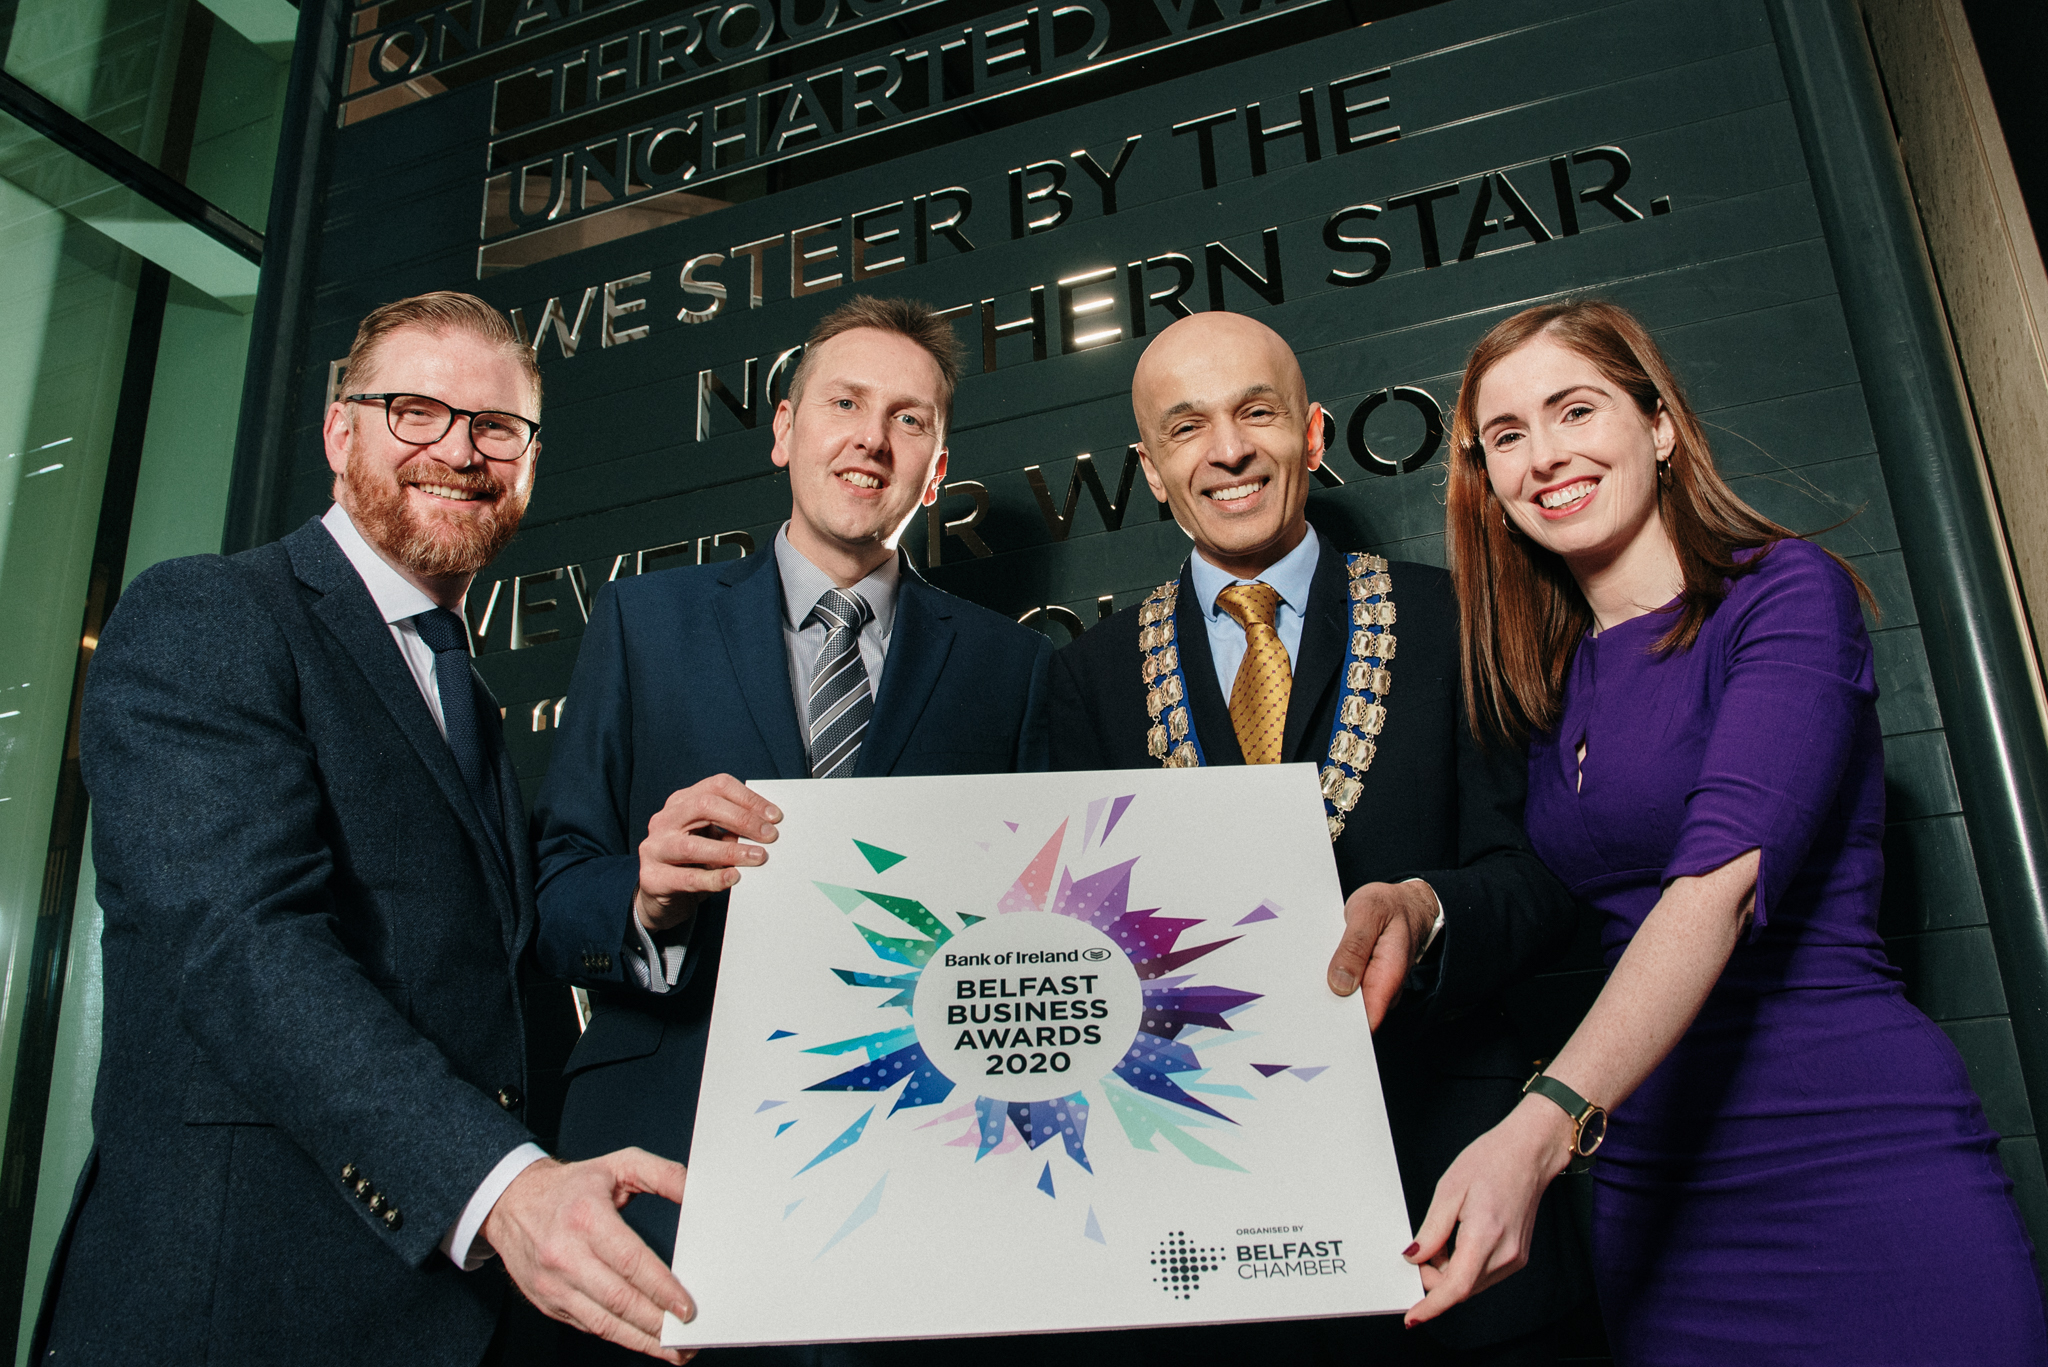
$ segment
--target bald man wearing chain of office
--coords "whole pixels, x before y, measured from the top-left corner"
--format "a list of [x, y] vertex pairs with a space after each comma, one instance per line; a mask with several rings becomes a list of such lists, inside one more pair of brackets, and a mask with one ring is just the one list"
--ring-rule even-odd
[[[1133, 401], [1147, 482], [1195, 544], [1179, 575], [1058, 652], [1051, 675], [1053, 767], [1064, 770], [1311, 761], [1320, 765], [1347, 926], [1326, 972], [1330, 991], [1361, 994], [1370, 1021], [1411, 1220], [1420, 1221], [1438, 1177], [1463, 1146], [1513, 1107], [1533, 1054], [1497, 1006], [1498, 995], [1569, 941], [1576, 921], [1571, 898], [1528, 849], [1521, 818], [1525, 781], [1521, 753], [1479, 748], [1461, 719], [1455, 598], [1443, 570], [1343, 552], [1308, 524], [1306, 502], [1327, 424], [1289, 347], [1273, 330], [1241, 315], [1213, 311], [1176, 322], [1150, 343], [1134, 374]], [[1556, 1324], [1587, 1292], [1581, 1257], [1564, 1211], [1546, 1208], [1536, 1227], [1528, 1272], [1413, 1333], [1392, 1317], [1096, 1337], [1122, 1364], [1236, 1352], [1345, 1363], [1518, 1364], [1550, 1361]]]

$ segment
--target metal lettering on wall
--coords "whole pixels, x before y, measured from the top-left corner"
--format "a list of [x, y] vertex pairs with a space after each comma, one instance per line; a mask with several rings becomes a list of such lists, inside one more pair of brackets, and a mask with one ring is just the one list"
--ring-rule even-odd
[[[799, 0], [737, 0], [670, 10], [627, 27], [593, 34], [573, 20], [639, 18], [646, 5], [529, 0], [494, 21], [488, 0], [458, 0], [412, 14], [402, 4], [363, 7], [350, 38], [351, 90], [343, 121], [444, 92], [458, 71], [493, 81], [477, 272], [481, 278], [712, 212], [760, 192], [757, 172], [820, 160], [854, 142], [875, 144], [868, 156], [888, 156], [885, 135], [912, 134], [913, 126], [973, 109], [979, 131], [1004, 118], [1029, 117], [1081, 70], [1132, 67], [1159, 53], [1258, 24], [1288, 9], [1331, 9], [1330, 0], [1256, 0], [1229, 8], [1188, 0], [1112, 8], [1101, 0], [1035, 0], [986, 13], [979, 0], [822, 0], [814, 13], [800, 14]], [[906, 41], [899, 32], [912, 15], [924, 31]], [[528, 38], [544, 34], [558, 40], [538, 52]], [[804, 57], [817, 62], [791, 75], [786, 68]], [[513, 51], [528, 59], [501, 71]], [[823, 174], [844, 169], [835, 157]]]
[[[788, 511], [787, 479], [768, 464], [769, 422], [814, 321], [855, 291], [917, 296], [949, 314], [966, 354], [946, 485], [904, 545], [935, 584], [1065, 638], [1169, 575], [1188, 544], [1141, 479], [1128, 403], [1129, 371], [1149, 337], [1188, 311], [1226, 308], [1265, 318], [1296, 346], [1328, 425], [1311, 515], [1344, 547], [1440, 561], [1443, 434], [1465, 348], [1504, 310], [1588, 288], [1667, 302], [1644, 310], [1660, 326], [1697, 297], [1801, 298], [1829, 276], [1823, 255], [1771, 276], [1785, 257], [1816, 254], [1795, 130], [1784, 113], [1767, 20], [1744, 0], [1533, 6], [1524, 0], [1299, 0], [1247, 6], [1210, 0], [733, 0], [684, 10], [671, 0], [473, 0], [401, 11], [387, 4], [354, 38], [447, 93], [337, 131], [341, 163], [364, 147], [358, 223], [426, 203], [409, 170], [438, 176], [430, 220], [400, 217], [413, 240], [333, 258], [320, 355], [338, 356], [363, 309], [412, 288], [471, 287], [504, 309], [544, 366], [550, 432], [528, 525], [469, 599], [480, 664], [530, 745], [553, 732], [591, 595], [610, 579], [762, 549]], [[1853, 463], [1755, 494], [1792, 526], [1827, 526], [1865, 500]], [[1789, 341], [1788, 375], [1838, 357], [1811, 327]], [[295, 479], [295, 504], [317, 512], [326, 474], [309, 463]], [[355, 106], [398, 84], [396, 69], [352, 86]], [[1713, 344], [1706, 374], [1729, 372], [1749, 351]], [[1674, 272], [1695, 272], [1702, 289], [1653, 295]], [[480, 217], [478, 167], [497, 195]]]

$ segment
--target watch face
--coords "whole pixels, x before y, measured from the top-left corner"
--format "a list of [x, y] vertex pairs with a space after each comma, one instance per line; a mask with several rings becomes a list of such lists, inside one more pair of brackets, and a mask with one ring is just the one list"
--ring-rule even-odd
[[1601, 1145], [1605, 1137], [1607, 1122], [1606, 1112], [1598, 1107], [1591, 1107], [1580, 1121], [1575, 1148], [1579, 1156], [1591, 1156]]

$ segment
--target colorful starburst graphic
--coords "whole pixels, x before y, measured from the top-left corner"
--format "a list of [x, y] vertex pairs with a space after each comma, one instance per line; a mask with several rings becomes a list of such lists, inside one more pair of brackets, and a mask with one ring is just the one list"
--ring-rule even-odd
[[[1034, 1151], [1056, 1139], [1075, 1164], [1092, 1173], [1087, 1147], [1092, 1087], [1109, 1106], [1133, 1147], [1153, 1152], [1161, 1139], [1193, 1162], [1237, 1171], [1239, 1165], [1188, 1131], [1208, 1124], [1237, 1122], [1188, 1089], [1206, 1070], [1195, 1046], [1181, 1037], [1204, 1029], [1232, 1031], [1230, 1018], [1259, 998], [1259, 993], [1195, 982], [1198, 973], [1183, 970], [1241, 938], [1237, 934], [1182, 947], [1180, 941], [1206, 918], [1164, 915], [1162, 908], [1130, 909], [1132, 876], [1144, 856], [1135, 856], [1079, 876], [1060, 860], [1070, 823], [1062, 821], [996, 903], [995, 914], [1048, 913], [1092, 926], [1118, 948], [1138, 980], [1141, 1004], [1135, 1038], [1110, 1070], [1066, 1094], [1025, 1101], [980, 1095], [921, 1127], [972, 1120], [972, 1129], [949, 1143], [974, 1146], [976, 1161], [1023, 1145]], [[853, 923], [881, 967], [832, 970], [847, 987], [885, 992], [877, 1009], [913, 1012], [920, 980], [942, 947], [987, 916], [950, 912], [952, 923], [913, 897], [818, 882], [817, 888], [847, 915], [867, 905], [886, 913], [910, 933], [895, 936]], [[810, 1091], [880, 1092], [902, 1087], [887, 1114], [946, 1103], [961, 1087], [927, 1055], [913, 1020], [812, 1047], [811, 1054], [864, 1056], [860, 1062], [809, 1086]], [[1088, 803], [1080, 855], [1105, 845], [1135, 799], [1125, 795]], [[805, 1165], [806, 1170], [857, 1143], [874, 1112], [871, 1108]], [[905, 856], [868, 843], [854, 842], [877, 875], [904, 862]], [[1278, 909], [1263, 902], [1235, 926], [1275, 919]], [[1057, 1195], [1049, 1162], [1035, 1184], [1050, 1198]], [[1253, 1099], [1242, 1087], [1207, 1085], [1203, 1092]], [[1091, 1209], [1086, 1237], [1102, 1241]]]

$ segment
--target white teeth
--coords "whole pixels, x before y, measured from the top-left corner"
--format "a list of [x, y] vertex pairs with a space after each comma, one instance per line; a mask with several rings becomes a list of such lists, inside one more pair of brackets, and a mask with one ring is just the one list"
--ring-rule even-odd
[[1231, 501], [1249, 496], [1262, 487], [1262, 482], [1252, 482], [1237, 486], [1209, 491], [1206, 497], [1218, 501]]
[[430, 495], [452, 501], [472, 501], [479, 496], [473, 491], [440, 485], [414, 484], [412, 487]]
[[1591, 493], [1597, 483], [1592, 480], [1583, 480], [1540, 496], [1541, 505], [1546, 509], [1554, 509], [1573, 502]]
[[874, 489], [882, 487], [882, 480], [872, 475], [857, 471], [841, 472], [840, 478], [849, 483], [861, 488]]

